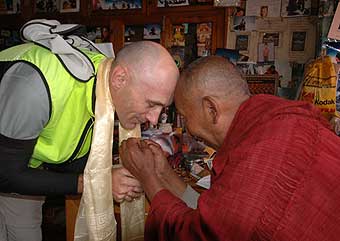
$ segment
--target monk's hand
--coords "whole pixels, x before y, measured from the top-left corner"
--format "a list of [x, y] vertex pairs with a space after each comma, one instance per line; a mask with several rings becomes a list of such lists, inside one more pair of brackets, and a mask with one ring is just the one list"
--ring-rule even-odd
[[148, 146], [153, 154], [155, 161], [155, 170], [157, 175], [161, 178], [168, 173], [173, 171], [168, 161], [166, 155], [165, 157], [164, 152], [159, 144], [151, 140], [145, 140], [145, 142]]
[[143, 190], [139, 181], [135, 178], [133, 176], [128, 170], [123, 167], [118, 167], [120, 168], [113, 168], [112, 171], [112, 193], [113, 197], [116, 202], [121, 202], [125, 200], [130, 201], [141, 196], [143, 192]]
[[120, 158], [124, 167], [130, 171], [134, 177], [136, 177], [141, 183], [145, 192], [150, 200], [151, 200], [158, 191], [163, 188], [161, 182], [156, 173], [156, 160], [154, 155], [152, 151], [147, 142], [137, 138], [130, 138], [122, 142], [120, 148], [119, 147]]
[[130, 138], [122, 142], [119, 151], [121, 161], [124, 167], [128, 169], [138, 180], [142, 180], [146, 178], [150, 175], [155, 175], [155, 161], [152, 152], [147, 144], [143, 140], [136, 138]]

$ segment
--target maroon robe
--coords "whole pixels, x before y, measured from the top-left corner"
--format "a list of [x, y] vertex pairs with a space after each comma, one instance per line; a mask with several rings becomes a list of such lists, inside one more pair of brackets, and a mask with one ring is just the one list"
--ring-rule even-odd
[[145, 241], [168, 240], [194, 241], [203, 240], [227, 240], [242, 241], [246, 240], [307, 241], [340, 241], [340, 138], [331, 131], [327, 122], [313, 106], [304, 102], [289, 101], [268, 95], [258, 95], [252, 97], [241, 105], [231, 125], [224, 142], [213, 162], [212, 184], [210, 189], [202, 193], [198, 201], [198, 208], [194, 210], [189, 208], [179, 199], [166, 190], [162, 190], [156, 194], [151, 203], [151, 207], [145, 230]]

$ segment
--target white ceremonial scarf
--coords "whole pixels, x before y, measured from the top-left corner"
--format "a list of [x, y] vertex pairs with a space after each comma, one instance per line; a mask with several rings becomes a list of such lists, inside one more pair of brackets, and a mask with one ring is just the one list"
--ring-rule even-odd
[[[112, 188], [112, 177], [111, 173], [112, 167], [112, 154], [114, 115], [115, 110], [112, 101], [109, 89], [109, 75], [113, 59], [106, 59], [100, 64], [98, 72], [96, 87], [95, 120], [93, 135], [90, 153], [83, 175], [84, 183], [84, 187], [76, 222], [74, 240], [77, 241], [115, 241], [117, 231], [113, 205]], [[122, 236], [122, 241], [135, 241], [143, 240], [144, 232], [144, 203], [145, 197], [142, 197], [130, 203], [125, 202], [120, 204], [121, 210]], [[121, 140], [131, 137], [140, 137], [140, 125], [135, 130], [127, 131], [119, 127], [120, 131]]]

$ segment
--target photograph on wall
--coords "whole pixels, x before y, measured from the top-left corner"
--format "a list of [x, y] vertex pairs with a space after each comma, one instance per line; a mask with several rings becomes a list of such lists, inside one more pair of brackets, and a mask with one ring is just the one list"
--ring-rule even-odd
[[108, 26], [102, 26], [104, 27], [98, 26], [94, 26], [96, 27], [91, 26], [87, 26], [86, 29], [86, 37], [90, 40], [96, 43], [101, 43], [110, 42], [110, 31]]
[[237, 35], [236, 37], [235, 48], [236, 50], [243, 51], [248, 51], [248, 40], [249, 36], [247, 35]]
[[246, 15], [249, 16], [268, 17], [278, 17], [280, 16], [281, 0], [249, 0], [247, 1], [246, 10]]
[[311, 14], [311, 0], [282, 0], [281, 12], [281, 16], [284, 17], [292, 17], [307, 16]]
[[80, 6], [80, 0], [60, 0], [60, 12], [64, 13], [69, 12], [79, 12]]
[[252, 31], [256, 30], [256, 26], [255, 23], [256, 17], [254, 16], [234, 16], [233, 20], [232, 31]]
[[293, 32], [292, 34], [291, 47], [291, 51], [304, 51], [305, 49], [306, 32]]
[[143, 40], [144, 32], [144, 26], [142, 25], [126, 25], [125, 27], [124, 40], [125, 40], [124, 42], [126, 45], [132, 42], [139, 41]]
[[274, 63], [275, 59], [275, 54], [274, 43], [272, 42], [268, 42], [270, 43], [260, 43], [258, 46], [258, 62], [260, 63], [269, 64]]
[[212, 23], [210, 22], [208, 23], [203, 23], [197, 24], [196, 28], [197, 46], [197, 56], [206, 56], [210, 55], [211, 51], [211, 47], [212, 31]]
[[144, 27], [144, 31], [143, 38], [147, 40], [160, 40], [161, 36], [161, 28], [160, 24], [145, 24]]
[[181, 70], [184, 68], [185, 60], [185, 49], [184, 47], [174, 46], [170, 48], [170, 53], [172, 56], [175, 62], [177, 67]]
[[235, 7], [240, 5], [240, 1], [242, 0], [214, 0], [214, 6], [217, 7]]
[[173, 31], [172, 42], [173, 46], [185, 46], [185, 26], [182, 24], [178, 24], [180, 25], [173, 25]]
[[241, 0], [240, 2], [239, 0], [239, 5], [236, 6], [232, 8], [228, 8], [231, 9], [231, 13], [228, 13], [232, 16], [245, 16], [246, 10], [246, 2], [245, 0]]
[[241, 55], [238, 50], [234, 49], [221, 48], [217, 48], [214, 55], [221, 56], [227, 59], [231, 62], [236, 65], [237, 60], [238, 61], [242, 61], [240, 59]]
[[142, 0], [92, 0], [92, 6], [93, 10], [104, 10], [123, 9], [141, 9], [142, 7]]
[[262, 43], [266, 43], [273, 42], [274, 44], [274, 46], [279, 46], [280, 42], [280, 37], [279, 39], [280, 35], [279, 32], [275, 32], [269, 33], [270, 32], [265, 32], [264, 34], [263, 32]]
[[0, 0], [0, 14], [12, 14], [19, 13], [20, 11], [20, 0]]
[[189, 1], [187, 0], [158, 0], [157, 3], [157, 7], [170, 7], [181, 6], [185, 6], [189, 5]]
[[59, 7], [60, 5], [58, 0], [37, 0], [36, 3], [36, 13], [55, 13], [59, 11]]
[[328, 38], [339, 40], [340, 40], [340, 5], [338, 5], [335, 15], [334, 15], [328, 35]]
[[337, 2], [339, 1], [335, 0], [321, 0], [319, 1], [318, 12], [318, 16], [321, 17], [333, 16], [335, 12]]

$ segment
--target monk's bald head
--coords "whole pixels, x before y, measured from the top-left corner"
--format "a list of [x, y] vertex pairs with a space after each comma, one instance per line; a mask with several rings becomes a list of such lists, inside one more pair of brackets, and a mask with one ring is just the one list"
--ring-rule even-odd
[[179, 81], [176, 87], [176, 95], [180, 95], [184, 98], [190, 98], [191, 100], [206, 96], [213, 96], [222, 99], [234, 99], [239, 97], [243, 100], [245, 96], [249, 96], [249, 92], [248, 87], [237, 69], [228, 61], [225, 58], [217, 56], [211, 56], [198, 59], [188, 66], [182, 73]]

